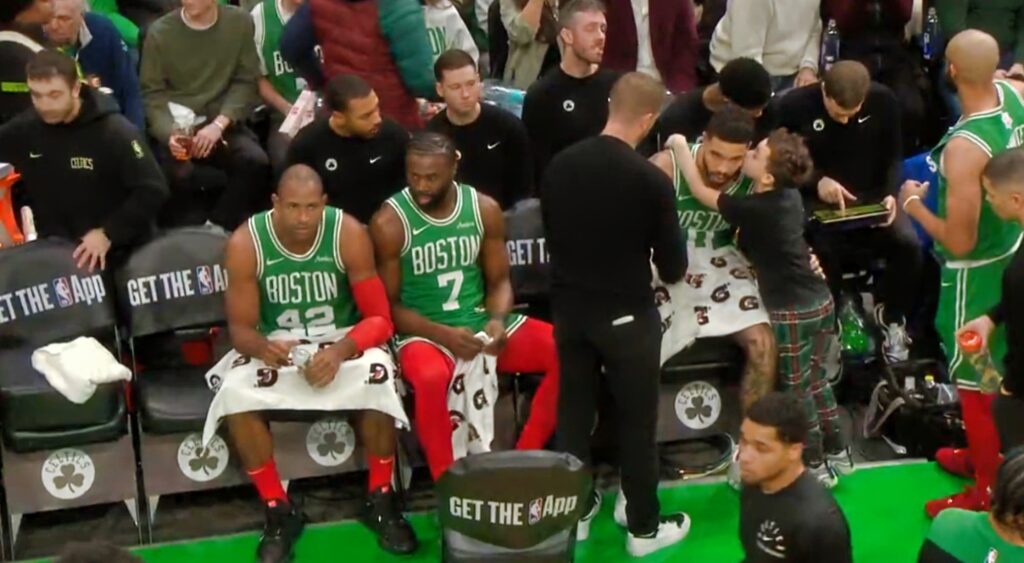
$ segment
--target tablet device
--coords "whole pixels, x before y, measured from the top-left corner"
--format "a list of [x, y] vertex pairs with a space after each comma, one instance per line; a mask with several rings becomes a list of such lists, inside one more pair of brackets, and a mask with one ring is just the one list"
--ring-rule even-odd
[[883, 204], [868, 204], [854, 207], [848, 207], [844, 210], [836, 209], [825, 209], [814, 212], [814, 218], [823, 225], [844, 228], [858, 228], [874, 226], [884, 224], [888, 217], [889, 212]]

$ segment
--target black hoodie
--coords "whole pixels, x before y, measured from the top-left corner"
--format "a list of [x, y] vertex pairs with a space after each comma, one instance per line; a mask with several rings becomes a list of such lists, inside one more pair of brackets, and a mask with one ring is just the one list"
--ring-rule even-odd
[[22, 176], [28, 201], [32, 208], [40, 237], [51, 236], [77, 240], [94, 228], [102, 228], [114, 247], [129, 245], [151, 232], [158, 212], [168, 195], [167, 184], [149, 148], [136, 128], [120, 114], [116, 101], [84, 85], [81, 89], [82, 106], [78, 116], [71, 123], [50, 125], [42, 121], [34, 110], [27, 110], [0, 128], [0, 162], [10, 162]]

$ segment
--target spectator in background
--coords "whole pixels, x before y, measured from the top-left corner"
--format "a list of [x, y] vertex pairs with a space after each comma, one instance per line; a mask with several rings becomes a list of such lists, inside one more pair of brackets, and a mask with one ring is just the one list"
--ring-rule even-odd
[[254, 21], [256, 50], [260, 63], [261, 76], [258, 81], [258, 90], [263, 101], [271, 109], [270, 130], [267, 141], [267, 149], [274, 177], [279, 177], [284, 170], [291, 137], [279, 131], [285, 118], [302, 91], [306, 87], [306, 83], [284, 59], [281, 53], [281, 38], [286, 24], [304, 0], [263, 0], [253, 8], [251, 13]]
[[479, 51], [470, 32], [456, 8], [449, 0], [421, 0], [423, 3], [424, 17], [432, 52], [432, 61], [435, 62], [442, 53], [451, 49], [459, 49], [470, 54], [475, 62], [479, 63]]
[[0, 125], [32, 105], [25, 77], [25, 66], [37, 51], [42, 50], [45, 37], [41, 27], [53, 18], [51, 0], [2, 0], [0, 4]]
[[690, 140], [697, 140], [704, 132], [713, 114], [727, 105], [736, 105], [755, 117], [756, 133], [753, 143], [758, 143], [774, 128], [775, 118], [770, 102], [772, 95], [770, 76], [761, 64], [749, 58], [741, 58], [730, 62], [721, 69], [718, 82], [705, 87], [697, 88], [677, 96], [661, 115], [646, 139], [637, 149], [647, 157], [659, 152], [671, 134], [681, 134]]
[[128, 248], [151, 233], [158, 212], [167, 195], [167, 187], [158, 165], [139, 131], [119, 113], [113, 100], [79, 81], [74, 59], [54, 50], [44, 50], [35, 55], [27, 66], [27, 81], [36, 111], [23, 113], [0, 128], [0, 160], [12, 163], [24, 177], [28, 204], [32, 207], [39, 237], [53, 236], [81, 242], [73, 253], [79, 267], [106, 269], [109, 251], [125, 259]]
[[906, 319], [913, 311], [922, 268], [922, 253], [915, 233], [906, 215], [897, 213], [895, 196], [902, 178], [902, 140], [899, 104], [890, 89], [871, 81], [866, 67], [855, 61], [840, 61], [825, 73], [823, 82], [792, 90], [777, 102], [779, 125], [804, 136], [815, 166], [809, 208], [822, 207], [820, 202], [843, 209], [849, 205], [883, 204], [891, 214], [881, 227], [837, 231], [824, 228], [811, 231], [810, 240], [818, 255], [833, 295], [839, 303], [843, 296], [842, 257], [852, 249], [865, 250], [886, 259], [886, 267], [876, 299], [875, 318], [883, 335], [883, 357], [890, 363], [908, 361], [910, 340], [906, 330]]
[[948, 40], [965, 29], [978, 29], [992, 35], [998, 43], [1001, 55], [999, 68], [1005, 70], [1010, 74], [1024, 74], [1024, 0], [933, 0], [943, 37]]
[[[254, 133], [244, 125], [257, 101], [257, 81], [259, 77], [259, 62], [253, 40], [254, 26], [249, 14], [234, 6], [220, 6], [213, 0], [182, 0], [183, 8], [164, 15], [151, 26], [146, 34], [141, 72], [141, 79], [150, 134], [157, 144], [156, 153], [172, 186], [172, 203], [179, 194], [185, 195], [194, 170], [192, 160], [210, 165], [227, 173], [227, 184], [209, 217], [210, 221], [230, 231], [244, 220], [256, 206], [267, 200], [269, 189], [269, 162]], [[190, 137], [176, 128], [168, 105], [169, 101], [186, 107], [206, 119]]]
[[643, 72], [663, 82], [671, 93], [687, 92], [697, 85], [698, 40], [696, 31], [693, 6], [690, 0], [608, 0], [607, 5], [608, 32], [604, 58], [601, 66], [621, 72], [636, 71]]
[[[422, 9], [415, 0], [308, 0], [301, 6], [285, 28], [281, 46], [283, 56], [314, 89], [321, 89], [328, 80], [340, 74], [353, 74], [365, 80], [380, 97], [380, 112], [408, 129], [419, 129], [423, 125], [416, 97], [427, 98], [433, 96], [434, 84], [431, 72], [432, 56]], [[317, 44], [323, 46], [323, 65], [315, 53]]]
[[288, 149], [287, 165], [304, 164], [314, 169], [320, 176], [330, 205], [340, 208], [367, 225], [373, 214], [384, 201], [405, 186], [405, 153], [409, 138], [408, 133], [392, 119], [382, 118], [379, 98], [368, 82], [355, 75], [341, 74], [331, 79], [324, 89], [324, 103], [332, 111], [328, 118], [315, 121], [301, 130]]
[[[114, 25], [104, 16], [86, 11], [85, 0], [53, 0], [54, 16], [45, 26], [46, 34], [52, 43], [77, 60], [82, 74], [92, 85], [107, 88], [119, 105], [121, 113], [141, 131], [145, 131], [145, 116], [137, 72], [126, 45]], [[93, 78], [98, 79], [98, 84], [94, 83]]]
[[559, 35], [564, 47], [561, 64], [531, 86], [527, 92], [524, 102], [522, 117], [530, 138], [534, 156], [535, 177], [539, 180], [547, 164], [563, 149], [581, 140], [599, 134], [607, 119], [609, 95], [619, 73], [599, 67], [604, 53], [606, 28], [605, 8], [601, 0], [570, 0], [559, 12]]
[[750, 57], [761, 63], [772, 77], [772, 90], [777, 93], [817, 81], [821, 37], [820, 0], [749, 0], [744, 2], [729, 2], [725, 15], [716, 27], [710, 46], [711, 64], [718, 73], [729, 62], [740, 57]]
[[558, 0], [494, 0], [499, 2], [501, 18], [508, 36], [508, 52], [502, 80], [506, 85], [523, 90], [528, 88], [549, 70], [557, 66], [561, 58], [558, 42], [559, 26], [555, 15], [558, 8]]
[[[89, 11], [105, 16], [110, 20], [118, 31], [123, 41], [132, 49], [137, 51], [139, 47], [140, 31], [138, 25], [120, 12], [118, 0], [88, 0], [88, 7]], [[127, 3], [126, 0], [120, 0], [120, 3]]]
[[840, 57], [845, 60], [855, 60], [866, 66], [873, 80], [890, 88], [899, 100], [902, 111], [903, 154], [913, 154], [917, 149], [922, 135], [926, 109], [921, 83], [924, 78], [917, 53], [910, 48], [905, 37], [905, 27], [911, 18], [914, 0], [822, 0], [822, 13], [824, 20], [835, 19], [841, 39]]
[[511, 207], [519, 200], [529, 196], [533, 178], [528, 136], [522, 122], [510, 113], [498, 107], [480, 102], [482, 85], [477, 67], [469, 53], [453, 49], [441, 55], [434, 65], [438, 94], [446, 103], [446, 109], [434, 117], [428, 125], [428, 129], [440, 133], [453, 140], [459, 154], [456, 179], [495, 199], [503, 210]]

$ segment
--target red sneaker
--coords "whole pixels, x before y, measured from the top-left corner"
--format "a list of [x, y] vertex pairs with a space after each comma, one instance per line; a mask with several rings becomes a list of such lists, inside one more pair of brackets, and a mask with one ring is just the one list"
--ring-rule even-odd
[[989, 509], [990, 500], [987, 495], [983, 495], [973, 486], [969, 486], [963, 491], [945, 498], [933, 500], [926, 503], [925, 510], [930, 518], [934, 518], [941, 512], [949, 508], [957, 508], [965, 510], [983, 512]]
[[956, 448], [946, 447], [937, 450], [935, 457], [937, 464], [946, 471], [954, 475], [966, 478], [974, 478], [974, 468], [968, 448]]

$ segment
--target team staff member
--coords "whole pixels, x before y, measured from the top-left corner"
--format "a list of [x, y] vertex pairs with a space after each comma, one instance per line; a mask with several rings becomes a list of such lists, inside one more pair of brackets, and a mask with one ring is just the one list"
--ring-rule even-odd
[[[1024, 270], [1024, 253], [1018, 250], [1002, 275], [1001, 301], [987, 314], [972, 320], [958, 331], [958, 335], [966, 331], [973, 331], [980, 334], [986, 347], [997, 325], [1005, 326], [1007, 352], [1004, 361], [1004, 377], [1001, 391], [993, 400], [993, 414], [1000, 439], [1001, 448], [1004, 453], [1024, 444]], [[1016, 148], [1000, 154], [989, 161], [983, 172], [982, 183], [986, 193], [986, 198], [996, 215], [1005, 220], [1024, 224], [1024, 149]]]
[[906, 361], [909, 357], [909, 340], [905, 319], [913, 310], [922, 264], [922, 254], [915, 232], [905, 215], [897, 215], [895, 196], [902, 176], [902, 120], [898, 101], [889, 89], [871, 81], [868, 71], [860, 62], [842, 60], [826, 72], [823, 81], [789, 91], [776, 103], [779, 125], [804, 136], [815, 165], [816, 200], [844, 209], [848, 205], [882, 203], [891, 212], [883, 227], [838, 231], [819, 229], [811, 232], [811, 243], [818, 255], [834, 296], [840, 298], [842, 286], [842, 251], [847, 248], [869, 249], [874, 255], [886, 257], [886, 271], [881, 284], [880, 303], [875, 310], [876, 319], [884, 336], [883, 349], [885, 359], [890, 362]]
[[168, 193], [167, 185], [148, 146], [137, 129], [119, 111], [113, 99], [79, 82], [75, 60], [57, 51], [45, 50], [36, 54], [26, 67], [27, 81], [35, 111], [23, 113], [0, 128], [0, 161], [10, 162], [23, 176], [29, 204], [33, 209], [38, 232], [41, 237], [51, 236], [82, 241], [73, 253], [80, 267], [106, 269], [109, 251], [120, 254], [152, 231], [156, 216]]
[[287, 160], [289, 165], [305, 164], [316, 170], [323, 180], [330, 204], [344, 209], [365, 224], [385, 200], [402, 189], [405, 183], [404, 155], [410, 135], [399, 125], [390, 119], [382, 119], [377, 95], [367, 82], [355, 75], [341, 74], [331, 79], [325, 87], [324, 100], [331, 112], [329, 117], [310, 124], [301, 130], [290, 146]]
[[482, 84], [476, 64], [469, 53], [459, 50], [449, 50], [438, 58], [434, 66], [438, 94], [446, 103], [446, 110], [435, 116], [428, 125], [428, 129], [442, 134], [452, 139], [460, 155], [456, 178], [459, 182], [468, 184], [497, 201], [503, 210], [529, 195], [533, 181], [532, 163], [526, 130], [521, 120], [504, 110], [489, 104], [480, 104]]
[[740, 538], [745, 554], [744, 563], [822, 563], [853, 563], [849, 526], [843, 513], [833, 497], [804, 467], [803, 450], [809, 438], [802, 402], [790, 393], [772, 392], [754, 403], [747, 412], [740, 430], [739, 456], [740, 474], [743, 485], [740, 500]]
[[[985, 313], [999, 302], [1001, 277], [1021, 240], [1021, 226], [1000, 219], [982, 196], [981, 180], [983, 169], [991, 158], [1019, 142], [1024, 126], [1024, 102], [1012, 83], [992, 80], [999, 58], [998, 44], [991, 36], [976, 30], [967, 30], [953, 37], [946, 50], [947, 76], [955, 85], [963, 110], [962, 117], [929, 155], [938, 172], [938, 209], [935, 215], [922, 203], [928, 186], [909, 180], [902, 186], [899, 199], [902, 209], [918, 222], [933, 239], [942, 263], [939, 303], [935, 324], [950, 363], [948, 372], [958, 386], [968, 447], [965, 451], [942, 447], [936, 454], [937, 463], [949, 472], [973, 476], [976, 484], [962, 493], [929, 502], [925, 510], [932, 517], [947, 508], [986, 510], [998, 465], [999, 443], [991, 411], [992, 396], [979, 392], [980, 375], [964, 357], [956, 342], [955, 334], [963, 322]], [[1000, 331], [988, 341], [995, 361], [1001, 362], [1006, 351], [1006, 343]]]
[[560, 67], [552, 70], [530, 86], [525, 97], [522, 118], [528, 132], [534, 156], [535, 175], [539, 179], [551, 159], [565, 148], [582, 139], [598, 134], [607, 118], [609, 93], [618, 76], [616, 72], [600, 68], [604, 51], [606, 27], [605, 8], [600, 0], [571, 0], [560, 9], [558, 21], [560, 27], [559, 36], [564, 46]]
[[[651, 284], [651, 253], [661, 281], [676, 284], [685, 273], [686, 253], [676, 215], [672, 183], [664, 173], [633, 150], [654, 122], [665, 98], [664, 85], [644, 74], [635, 72], [624, 75], [612, 88], [608, 120], [601, 135], [579, 142], [554, 158], [541, 184], [542, 211], [553, 272], [551, 299], [561, 371], [558, 417], [558, 447], [589, 464], [590, 434], [595, 414], [598, 378], [603, 376], [615, 400], [618, 414], [622, 488], [628, 500], [626, 508], [628, 524], [627, 551], [638, 557], [681, 541], [689, 531], [690, 519], [683, 513], [659, 518], [657, 451], [655, 438], [660, 364], [661, 329]], [[581, 522], [576, 536], [582, 540], [588, 536], [590, 522], [599, 510], [600, 498], [596, 493], [588, 513]]]

